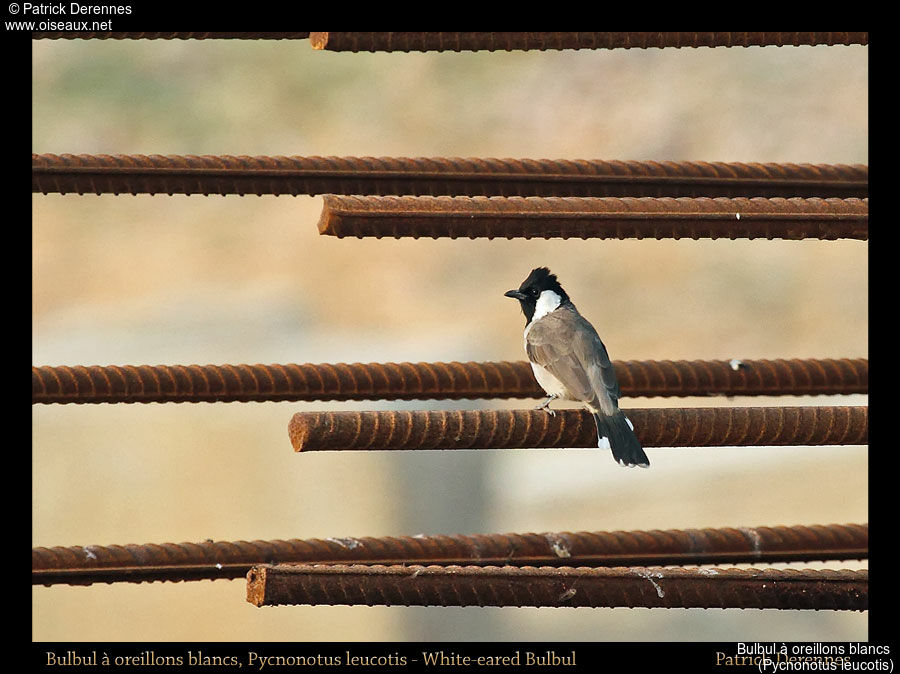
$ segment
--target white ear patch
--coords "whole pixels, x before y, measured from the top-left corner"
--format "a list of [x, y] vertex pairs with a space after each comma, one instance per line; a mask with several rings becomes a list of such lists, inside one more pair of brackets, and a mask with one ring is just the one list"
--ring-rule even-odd
[[532, 322], [553, 311], [558, 308], [561, 302], [561, 296], [552, 290], [543, 290], [540, 295], [536, 303], [535, 310], [532, 320]]

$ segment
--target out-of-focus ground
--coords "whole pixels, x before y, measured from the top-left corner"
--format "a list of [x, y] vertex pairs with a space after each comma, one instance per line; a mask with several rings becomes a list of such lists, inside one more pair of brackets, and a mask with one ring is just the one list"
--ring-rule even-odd
[[[615, 359], [868, 357], [867, 243], [855, 241], [343, 240], [317, 236], [320, 197], [87, 196], [33, 195], [33, 364], [44, 365], [520, 360], [523, 319], [516, 303], [502, 296], [535, 266], [548, 264], [597, 328]], [[868, 62], [866, 46], [488, 53], [356, 54], [314, 52], [306, 41], [37, 41], [33, 43], [33, 152], [67, 153], [506, 157], [868, 164]], [[32, 544], [39, 546], [358, 536], [854, 523], [867, 521], [867, 447], [650, 449], [651, 470], [622, 470], [605, 452], [546, 451], [294, 454], [286, 433], [291, 414], [306, 409], [531, 405], [530, 401], [372, 402], [37, 406], [33, 408]], [[779, 640], [854, 641], [866, 639], [867, 613], [635, 609], [585, 610], [322, 607], [255, 608], [245, 601], [244, 581], [33, 588], [34, 640]], [[867, 404], [866, 396], [827, 398], [700, 400], [623, 399], [623, 407], [702, 404]]]

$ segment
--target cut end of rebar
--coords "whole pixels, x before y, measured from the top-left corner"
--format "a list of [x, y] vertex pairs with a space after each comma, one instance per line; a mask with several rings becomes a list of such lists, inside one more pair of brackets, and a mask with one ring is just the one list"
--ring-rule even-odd
[[323, 50], [327, 48], [329, 33], [327, 32], [310, 32], [309, 37], [310, 43], [313, 49], [319, 50]]
[[266, 570], [266, 566], [253, 566], [247, 574], [247, 601], [257, 607], [265, 606]]
[[337, 236], [333, 227], [333, 222], [335, 218], [334, 213], [334, 209], [335, 205], [334, 196], [329, 194], [323, 195], [323, 206], [321, 211], [320, 218], [317, 224], [318, 233], [321, 235], [328, 235]]
[[308, 416], [301, 413], [296, 413], [291, 419], [289, 423], [288, 430], [289, 437], [293, 448], [295, 452], [300, 452], [307, 446], [310, 435], [311, 424]]

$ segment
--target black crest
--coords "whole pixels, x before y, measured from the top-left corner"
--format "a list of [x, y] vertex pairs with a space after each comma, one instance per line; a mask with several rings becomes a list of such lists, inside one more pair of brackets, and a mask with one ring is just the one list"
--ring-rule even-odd
[[550, 272], [549, 268], [545, 267], [540, 267], [534, 269], [520, 286], [519, 290], [524, 293], [532, 293], [536, 299], [543, 290], [552, 290], [561, 296], [563, 302], [569, 300], [568, 296], [558, 281], [557, 276]]
[[534, 269], [520, 286], [520, 290], [535, 288], [541, 291], [547, 289], [555, 290], [558, 294], [564, 294], [555, 274], [551, 273], [548, 267], [540, 267]]
[[507, 291], [506, 296], [518, 299], [526, 318], [526, 325], [534, 315], [537, 299], [544, 290], [551, 290], [559, 295], [563, 303], [569, 301], [569, 297], [560, 285], [556, 276], [546, 267], [534, 268], [517, 290]]

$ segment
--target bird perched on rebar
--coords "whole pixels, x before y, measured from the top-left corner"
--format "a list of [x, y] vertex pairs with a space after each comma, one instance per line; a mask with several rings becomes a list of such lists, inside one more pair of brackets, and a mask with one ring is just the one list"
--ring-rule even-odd
[[620, 465], [649, 467], [649, 460], [634, 432], [632, 423], [617, 406], [620, 392], [614, 369], [604, 345], [592, 324], [580, 314], [555, 276], [546, 266], [534, 269], [517, 289], [506, 291], [505, 296], [517, 299], [526, 318], [525, 348], [536, 379], [549, 397], [537, 408], [555, 414], [548, 405], [556, 398], [581, 402], [592, 414], [597, 427], [599, 448], [610, 448], [614, 458]]

